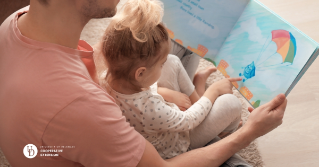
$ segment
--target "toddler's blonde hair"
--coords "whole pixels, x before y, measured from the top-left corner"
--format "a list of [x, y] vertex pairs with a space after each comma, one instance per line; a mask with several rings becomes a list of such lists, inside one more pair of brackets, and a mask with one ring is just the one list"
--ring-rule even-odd
[[163, 15], [163, 5], [161, 1], [157, 0], [128, 0], [121, 10], [115, 15], [105, 33], [103, 44], [103, 53], [107, 62], [108, 68], [108, 75], [111, 74], [113, 79], [125, 79], [140, 90], [140, 87], [133, 81], [135, 80], [134, 75], [136, 69], [142, 66], [146, 67], [150, 67], [156, 63], [163, 55], [159, 55], [164, 43], [168, 45], [168, 39], [169, 41], [168, 33], [162, 23], [161, 23]]

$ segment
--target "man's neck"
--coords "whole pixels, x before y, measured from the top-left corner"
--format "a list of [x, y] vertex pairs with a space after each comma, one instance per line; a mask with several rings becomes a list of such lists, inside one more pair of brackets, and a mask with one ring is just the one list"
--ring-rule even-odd
[[62, 5], [56, 9], [57, 5], [53, 6], [42, 6], [38, 3], [31, 4], [30, 7], [29, 12], [21, 16], [18, 21], [18, 27], [22, 34], [27, 37], [38, 41], [52, 43], [76, 49], [79, 41], [81, 32], [89, 19], [81, 18], [75, 9], [71, 9], [66, 7]]

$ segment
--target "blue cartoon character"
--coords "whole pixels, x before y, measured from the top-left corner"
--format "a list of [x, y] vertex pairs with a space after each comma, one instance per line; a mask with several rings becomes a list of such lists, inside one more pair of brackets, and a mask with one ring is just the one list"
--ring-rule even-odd
[[243, 74], [241, 73], [240, 72], [239, 76], [243, 76], [247, 79], [243, 79], [243, 82], [247, 81], [246, 80], [251, 78], [255, 76], [256, 66], [255, 68], [254, 60], [253, 62], [244, 68], [244, 70]]

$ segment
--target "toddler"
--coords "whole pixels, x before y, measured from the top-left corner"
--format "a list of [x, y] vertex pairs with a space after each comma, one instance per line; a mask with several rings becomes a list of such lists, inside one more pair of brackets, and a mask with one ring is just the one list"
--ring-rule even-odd
[[124, 6], [122, 10], [114, 17], [106, 31], [103, 43], [103, 53], [106, 59], [108, 70], [102, 84], [109, 94], [113, 96], [116, 102], [120, 108], [127, 121], [154, 146], [163, 158], [171, 158], [189, 150], [205, 146], [210, 141], [222, 132], [230, 133], [237, 129], [240, 120], [241, 112], [241, 105], [238, 99], [231, 94], [232, 82], [240, 79], [226, 79], [215, 83], [207, 89], [203, 96], [192, 105], [184, 112], [182, 111], [173, 103], [166, 102], [162, 96], [158, 93], [157, 81], [161, 76], [161, 71], [168, 57], [170, 46], [168, 34], [161, 21], [163, 13], [163, 9], [160, 0], [129, 0]]

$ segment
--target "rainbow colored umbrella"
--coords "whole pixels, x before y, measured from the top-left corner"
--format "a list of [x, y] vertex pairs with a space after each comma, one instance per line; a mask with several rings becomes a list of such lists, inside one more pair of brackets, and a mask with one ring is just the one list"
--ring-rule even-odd
[[285, 30], [273, 30], [272, 33], [272, 41], [274, 41], [276, 43], [277, 47], [277, 52], [282, 56], [283, 62], [288, 62], [293, 63], [296, 53], [296, 49], [297, 49], [296, 45], [296, 41], [293, 35], [289, 32]]

